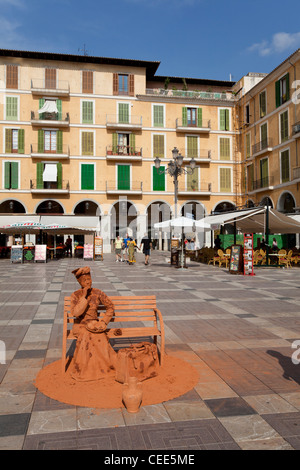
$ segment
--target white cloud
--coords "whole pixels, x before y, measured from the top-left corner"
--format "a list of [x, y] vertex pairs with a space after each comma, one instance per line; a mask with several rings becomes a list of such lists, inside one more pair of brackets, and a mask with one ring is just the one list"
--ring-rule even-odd
[[19, 27], [21, 26], [18, 22], [9, 20], [9, 19], [0, 16], [0, 41], [1, 47], [12, 47], [19, 43], [22, 38], [18, 31]]
[[247, 49], [250, 52], [258, 52], [262, 56], [266, 56], [272, 54], [280, 53], [300, 47], [300, 32], [296, 33], [292, 33], [278, 32], [272, 36], [272, 38], [270, 41], [264, 40], [258, 43], [255, 43]]

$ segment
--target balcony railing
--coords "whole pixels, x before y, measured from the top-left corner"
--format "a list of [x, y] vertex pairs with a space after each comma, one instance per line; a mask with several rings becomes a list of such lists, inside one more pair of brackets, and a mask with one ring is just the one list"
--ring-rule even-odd
[[47, 112], [41, 113], [37, 111], [31, 111], [31, 123], [33, 124], [40, 125], [45, 124], [45, 122], [50, 124], [54, 122], [61, 125], [68, 126], [70, 122], [69, 113], [56, 112], [52, 113]]
[[64, 180], [60, 183], [56, 182], [42, 182], [38, 181], [35, 179], [31, 179], [30, 182], [30, 189], [35, 191], [39, 191], [48, 192], [63, 191], [68, 192], [70, 189], [69, 182], [68, 180]]
[[119, 114], [120, 115], [106, 115], [106, 123], [107, 127], [112, 127], [141, 128], [142, 126], [142, 116], [137, 116], [133, 115], [129, 116], [123, 116]]
[[138, 193], [142, 193], [143, 189], [143, 183], [139, 181], [131, 181], [125, 180], [127, 181], [106, 181], [106, 192], [124, 192], [131, 193], [133, 192]]
[[48, 94], [54, 91], [55, 95], [67, 95], [70, 93], [69, 82], [67, 81], [56, 80], [32, 79], [31, 82], [31, 92], [34, 94], [40, 94], [42, 91], [43, 93], [47, 90]]
[[253, 191], [261, 189], [271, 187], [269, 186], [273, 186], [274, 182], [274, 177], [272, 176], [268, 176], [257, 180], [253, 181], [252, 186], [250, 182], [249, 185], [249, 191]]
[[210, 131], [211, 127], [211, 121], [209, 120], [205, 120], [203, 119], [201, 123], [197, 123], [193, 124], [183, 120], [182, 118], [177, 118], [176, 121], [176, 129], [178, 130], [181, 128], [183, 128], [185, 132], [187, 128], [193, 132], [197, 131]]
[[31, 155], [41, 155], [45, 158], [53, 156], [54, 157], [58, 155], [64, 155], [68, 157], [69, 157], [70, 153], [68, 145], [63, 145], [61, 146], [63, 147], [49, 150], [47, 150], [37, 144], [31, 144]]
[[273, 142], [271, 138], [267, 138], [257, 143], [252, 146], [252, 155], [265, 151], [267, 151], [272, 148], [273, 144]]
[[189, 153], [186, 149], [179, 148], [179, 153], [180, 153], [185, 156], [184, 157], [183, 163], [187, 165], [188, 164], [189, 164], [191, 158], [193, 158], [196, 160], [211, 160], [211, 150], [201, 150], [197, 152], [193, 152]]
[[106, 147], [106, 155], [119, 156], [141, 157], [142, 155], [142, 148], [135, 147], [123, 145], [112, 145]]
[[293, 180], [298, 179], [300, 179], [300, 167], [297, 167], [293, 168]]
[[195, 99], [216, 100], [235, 101], [236, 99], [232, 93], [216, 92], [199, 91], [195, 90], [191, 91], [181, 90], [174, 90], [158, 88], [151, 89], [146, 89], [146, 95], [152, 95], [164, 97], [175, 97]]
[[193, 179], [190, 184], [186, 185], [184, 181], [179, 181], [178, 190], [179, 193], [196, 193], [194, 194], [201, 193], [210, 193], [212, 190], [212, 184], [210, 183], [205, 182], [201, 181], [199, 182], [195, 180], [193, 183]]

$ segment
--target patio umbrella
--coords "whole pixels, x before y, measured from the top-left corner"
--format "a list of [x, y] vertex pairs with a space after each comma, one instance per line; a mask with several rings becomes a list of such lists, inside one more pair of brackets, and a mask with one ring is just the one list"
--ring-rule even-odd
[[38, 222], [32, 221], [20, 221], [22, 222], [18, 222], [0, 227], [0, 233], [7, 234], [23, 233], [22, 234], [36, 233], [39, 231], [44, 229], [45, 227], [44, 225]]

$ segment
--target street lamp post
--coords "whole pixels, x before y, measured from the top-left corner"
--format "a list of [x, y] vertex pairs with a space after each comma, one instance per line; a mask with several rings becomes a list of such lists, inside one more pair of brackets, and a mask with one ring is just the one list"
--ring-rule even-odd
[[192, 174], [194, 171], [196, 163], [193, 156], [190, 162], [190, 166], [186, 168], [182, 167], [183, 161], [183, 157], [175, 146], [173, 150], [172, 149], [173, 160], [170, 160], [166, 169], [160, 170], [161, 161], [158, 156], [155, 159], [155, 166], [159, 174], [168, 174], [173, 177], [174, 189], [175, 213], [175, 218], [177, 218], [177, 210], [178, 188], [178, 176], [185, 174]]

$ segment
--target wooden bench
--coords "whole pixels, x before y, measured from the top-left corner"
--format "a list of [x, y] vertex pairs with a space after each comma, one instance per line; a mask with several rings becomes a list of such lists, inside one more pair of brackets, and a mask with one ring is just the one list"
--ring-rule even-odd
[[[122, 344], [124, 339], [128, 339], [139, 338], [140, 340], [151, 337], [154, 343], [158, 346], [158, 337], [160, 337], [160, 347], [159, 351], [160, 365], [162, 365], [164, 356], [164, 326], [162, 316], [160, 311], [156, 305], [156, 295], [148, 296], [110, 296], [115, 308], [115, 313], [107, 327], [106, 333], [111, 341], [113, 346]], [[65, 297], [64, 302], [63, 344], [62, 349], [62, 368], [65, 373], [70, 358], [67, 358], [67, 340], [76, 340], [72, 332], [75, 317], [72, 316], [70, 307], [71, 301], [71, 297]], [[98, 312], [98, 317], [106, 311], [104, 305], [99, 305]]]

